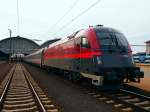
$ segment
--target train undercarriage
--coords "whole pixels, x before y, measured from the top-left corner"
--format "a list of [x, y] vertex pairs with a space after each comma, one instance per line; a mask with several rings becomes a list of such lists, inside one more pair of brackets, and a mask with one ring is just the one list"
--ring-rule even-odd
[[144, 73], [142, 71], [141, 72], [139, 68], [133, 67], [134, 68], [118, 69], [106, 69], [103, 71], [101, 71], [101, 75], [98, 75], [96, 72], [93, 76], [93, 74], [81, 73], [72, 71], [64, 70], [56, 68], [50, 68], [54, 70], [52, 71], [60, 72], [58, 73], [62, 74], [70, 80], [77, 81], [75, 82], [85, 83], [89, 85], [92, 85], [98, 88], [98, 89], [105, 90], [116, 90], [122, 88], [123, 88], [123, 84], [125, 83], [132, 82], [138, 83], [140, 82], [140, 78], [142, 78], [144, 77]]

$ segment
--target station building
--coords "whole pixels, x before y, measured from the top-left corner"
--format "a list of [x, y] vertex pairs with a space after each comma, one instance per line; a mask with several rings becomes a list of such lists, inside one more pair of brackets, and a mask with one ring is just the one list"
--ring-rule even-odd
[[15, 54], [19, 54], [26, 55], [31, 53], [39, 49], [40, 47], [38, 44], [31, 40], [23, 37], [18, 36], [16, 37], [6, 38], [0, 41], [0, 53], [3, 55], [1, 56], [0, 57], [5, 56], [4, 54], [9, 55], [9, 56]]
[[42, 48], [48, 47], [50, 44], [59, 40], [61, 39], [57, 39], [49, 40], [45, 42], [41, 45], [39, 45], [32, 40], [22, 37], [18, 36], [16, 37], [6, 38], [2, 40], [0, 40], [0, 60], [2, 59], [6, 59], [10, 58], [11, 55], [12, 58], [17, 57], [22, 57], [22, 56], [30, 54]]
[[146, 44], [146, 54], [150, 54], [150, 40], [145, 42]]

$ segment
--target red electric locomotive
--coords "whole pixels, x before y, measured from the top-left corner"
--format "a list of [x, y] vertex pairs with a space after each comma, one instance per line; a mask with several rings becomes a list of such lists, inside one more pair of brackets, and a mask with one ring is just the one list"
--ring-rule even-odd
[[[135, 65], [132, 56], [132, 52], [129, 44], [124, 35], [120, 32], [114, 29], [105, 27], [101, 25], [96, 25], [98, 26], [90, 27], [84, 30], [80, 30], [69, 36], [65, 39], [63, 39], [52, 44], [47, 48], [45, 50], [41, 50], [40, 58], [41, 62], [40, 65], [43, 66], [49, 67], [56, 68], [62, 71], [66, 71], [70, 74], [68, 74], [72, 79], [77, 80], [81, 80], [84, 78], [82, 77], [89, 79], [93, 85], [95, 85], [101, 88], [120, 88], [124, 81], [128, 81], [139, 82], [140, 78], [144, 78], [144, 73], [137, 67]], [[27, 56], [26, 59], [28, 58]]]

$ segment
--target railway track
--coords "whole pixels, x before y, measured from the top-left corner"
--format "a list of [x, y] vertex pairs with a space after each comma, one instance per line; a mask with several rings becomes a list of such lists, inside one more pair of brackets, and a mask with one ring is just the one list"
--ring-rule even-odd
[[150, 97], [139, 94], [129, 91], [122, 89], [118, 90], [120, 91], [112, 92], [101, 92], [94, 90], [87, 91], [88, 94], [91, 95], [97, 99], [106, 103], [109, 104], [113, 105], [114, 107], [118, 109], [119, 112], [121, 111], [126, 112], [150, 112]]
[[5, 112], [26, 112], [58, 112], [63, 111], [57, 106], [50, 100], [49, 99], [42, 90], [33, 79], [27, 70], [20, 64], [15, 64], [5, 78], [0, 85], [0, 111]]
[[120, 89], [120, 93], [114, 94], [115, 97], [121, 101], [122, 99], [124, 103], [125, 102], [128, 106], [130, 106], [136, 110], [138, 111], [149, 112], [150, 112], [150, 97], [149, 96], [145, 96], [140, 94], [137, 94], [137, 93], [122, 89]]

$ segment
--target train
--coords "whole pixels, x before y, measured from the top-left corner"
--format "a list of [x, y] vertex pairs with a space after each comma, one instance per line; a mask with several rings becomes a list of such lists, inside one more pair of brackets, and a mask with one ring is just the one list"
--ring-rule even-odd
[[133, 56], [135, 63], [150, 63], [150, 54], [148, 54], [145, 52], [140, 52], [133, 55]]
[[49, 45], [47, 48], [43, 48], [31, 54], [24, 57], [24, 61], [30, 63], [37, 65], [41, 67], [52, 68], [61, 72], [68, 75], [70, 79], [75, 80], [84, 81], [88, 81], [92, 85], [96, 86], [97, 88], [104, 89], [110, 89], [114, 88], [115, 89], [122, 88], [124, 83], [131, 82], [140, 82], [140, 79], [144, 77], [144, 72], [140, 70], [140, 68], [135, 66], [134, 60], [133, 59], [131, 47], [123, 33], [113, 28], [106, 27], [102, 25], [97, 25], [95, 26], [89, 26], [88, 28], [79, 30], [80, 31], [75, 32], [67, 37]]

